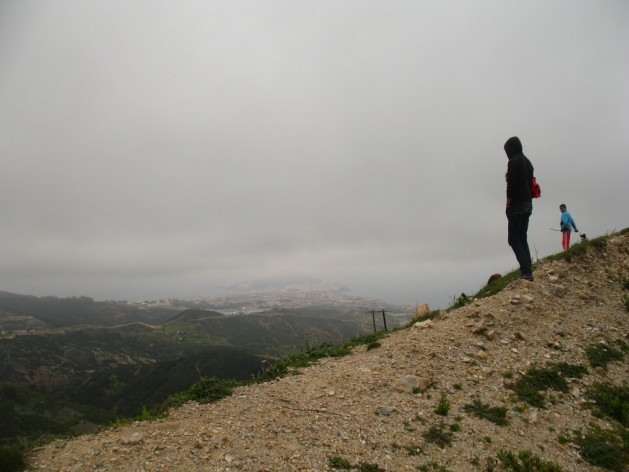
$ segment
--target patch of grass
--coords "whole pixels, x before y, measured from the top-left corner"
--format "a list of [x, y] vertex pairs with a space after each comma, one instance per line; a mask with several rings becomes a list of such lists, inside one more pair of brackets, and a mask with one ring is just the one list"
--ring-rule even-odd
[[524, 376], [516, 382], [507, 386], [514, 390], [519, 399], [535, 407], [541, 408], [545, 408], [545, 401], [544, 396], [541, 392], [551, 389], [564, 393], [568, 392], [569, 388], [565, 378], [580, 378], [588, 371], [583, 366], [573, 365], [561, 363], [545, 369], [534, 367], [529, 368]]
[[516, 456], [513, 452], [501, 450], [496, 456], [499, 461], [491, 460], [491, 469], [489, 467], [489, 459], [487, 470], [495, 470], [496, 465], [501, 468], [497, 470], [503, 470], [509, 472], [563, 472], [563, 469], [558, 465], [552, 462], [546, 461], [537, 456], [530, 451], [526, 450], [519, 452]]
[[449, 310], [457, 309], [462, 307], [472, 302], [474, 298], [468, 297], [465, 293], [461, 293], [459, 297], [455, 299], [453, 296], [453, 302], [452, 304], [449, 308]]
[[580, 259], [585, 256], [589, 248], [592, 248], [599, 251], [603, 250], [607, 245], [608, 236], [602, 236], [597, 238], [582, 242], [572, 245], [568, 251], [565, 251], [554, 254], [545, 258], [545, 260], [554, 261], [564, 260], [568, 262], [572, 262], [573, 258]]
[[339, 456], [335, 456], [329, 459], [329, 467], [334, 469], [345, 470], [349, 470], [353, 467], [351, 467], [351, 463], [347, 460]]
[[381, 343], [377, 341], [376, 342], [372, 342], [367, 345], [367, 351], [377, 348], [381, 347]]
[[255, 381], [259, 383], [286, 376], [293, 369], [298, 368], [307, 367], [326, 357], [341, 357], [346, 356], [352, 353], [353, 348], [363, 345], [373, 345], [389, 334], [385, 332], [378, 332], [370, 335], [358, 337], [339, 345], [328, 343], [324, 343], [318, 346], [306, 346], [299, 352], [277, 361], [259, 377]]
[[184, 403], [188, 401], [195, 401], [201, 403], [209, 403], [214, 402], [231, 395], [233, 390], [239, 383], [233, 380], [223, 380], [212, 377], [202, 377], [199, 382], [191, 386], [188, 390], [174, 396], [174, 401]]
[[590, 363], [594, 367], [600, 367], [606, 370], [609, 363], [621, 361], [624, 356], [623, 350], [616, 349], [612, 346], [607, 344], [598, 343], [588, 346], [586, 349], [586, 355]]
[[474, 414], [478, 417], [492, 422], [500, 426], [504, 426], [508, 425], [507, 414], [507, 407], [490, 407], [489, 405], [485, 404], [478, 400], [474, 400], [472, 404], [465, 405], [463, 411]]
[[434, 411], [435, 413], [441, 416], [447, 416], [449, 412], [451, 405], [447, 398], [446, 394], [442, 393], [440, 397], [440, 399], [435, 410]]
[[361, 462], [354, 467], [358, 472], [384, 472], [384, 469], [380, 468], [377, 464], [373, 464]]
[[574, 433], [571, 441], [579, 447], [581, 457], [586, 461], [592, 465], [604, 468], [614, 472], [621, 472], [626, 470], [629, 465], [629, 448], [627, 447], [629, 440], [629, 434], [626, 429], [623, 431], [615, 431], [603, 430], [599, 428], [592, 428], [585, 435], [578, 431]]
[[21, 445], [17, 444], [0, 446], [0, 470], [4, 472], [18, 472], [22, 471], [26, 468], [25, 455], [25, 450]]
[[423, 449], [419, 446], [415, 445], [407, 445], [409, 446], [404, 446], [403, 448], [407, 453], [410, 456], [418, 456], [422, 454], [423, 453]]
[[426, 441], [434, 444], [441, 448], [452, 445], [452, 439], [453, 433], [445, 429], [443, 422], [436, 426], [432, 426], [423, 436]]
[[419, 472], [428, 472], [432, 471], [439, 472], [449, 472], [449, 470], [435, 461], [434, 460], [424, 465], [418, 467]]
[[356, 465], [352, 465], [349, 461], [339, 456], [335, 456], [330, 458], [328, 464], [330, 468], [338, 470], [354, 470], [360, 472], [384, 472], [384, 469], [381, 469], [377, 464], [373, 464], [361, 462]]
[[517, 279], [520, 275], [520, 270], [515, 270], [490, 283], [485, 286], [477, 293], [475, 297], [479, 299], [489, 297], [495, 295], [500, 292], [513, 281]]
[[594, 406], [600, 414], [616, 420], [624, 427], [629, 427], [629, 388], [626, 384], [622, 386], [616, 386], [611, 383], [594, 383], [589, 392], [589, 397], [597, 402]]

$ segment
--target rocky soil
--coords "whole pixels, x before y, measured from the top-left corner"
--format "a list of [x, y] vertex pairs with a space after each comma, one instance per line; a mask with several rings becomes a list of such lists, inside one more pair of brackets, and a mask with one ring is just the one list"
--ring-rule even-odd
[[[517, 453], [526, 449], [568, 471], [598, 470], [583, 459], [577, 446], [558, 437], [595, 425], [607, 431], [618, 425], [610, 419], [597, 416], [587, 392], [596, 381], [625, 386], [629, 380], [627, 357], [604, 368], [592, 368], [584, 351], [590, 346], [627, 341], [628, 329], [623, 283], [629, 276], [629, 233], [611, 237], [603, 249], [590, 248], [585, 256], [537, 264], [534, 283], [517, 279], [498, 294], [441, 314], [440, 318], [389, 334], [375, 350], [359, 346], [351, 356], [335, 359], [328, 358], [276, 381], [236, 389], [232, 396], [212, 404], [188, 403], [162, 420], [142, 422], [68, 440], [57, 441], [30, 453], [28, 471], [332, 471], [331, 458], [343, 458], [357, 470], [423, 470], [462, 471], [487, 470], [487, 463], [502, 450]], [[546, 367], [562, 362], [588, 367], [586, 376], [569, 379], [569, 392], [546, 391], [546, 408], [536, 408], [518, 400], [509, 385], [521, 378], [531, 366]], [[477, 399], [488, 405], [507, 408], [508, 426], [499, 426], [463, 409]], [[431, 430], [451, 434], [451, 445], [430, 443], [425, 435]], [[451, 407], [445, 416], [436, 413], [437, 405], [445, 399]]]

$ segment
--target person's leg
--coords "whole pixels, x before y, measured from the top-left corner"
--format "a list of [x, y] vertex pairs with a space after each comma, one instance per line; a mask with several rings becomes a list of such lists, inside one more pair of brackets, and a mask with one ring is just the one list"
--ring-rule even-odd
[[570, 233], [566, 231], [562, 232], [562, 247], [564, 251], [567, 251], [569, 248]]
[[523, 276], [532, 276], [532, 264], [527, 239], [527, 234], [531, 204], [515, 204], [507, 208], [508, 228], [508, 242], [514, 252], [520, 266], [520, 271]]
[[566, 233], [562, 231], [561, 234], [561, 240], [562, 250], [565, 251], [566, 249], [566, 240], [565, 235]]

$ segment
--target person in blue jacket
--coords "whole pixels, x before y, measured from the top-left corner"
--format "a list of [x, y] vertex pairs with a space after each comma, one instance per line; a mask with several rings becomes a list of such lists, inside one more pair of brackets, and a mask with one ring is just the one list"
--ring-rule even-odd
[[565, 204], [561, 204], [559, 208], [562, 214], [560, 222], [560, 226], [562, 235], [562, 247], [565, 252], [570, 248], [570, 243], [572, 228], [575, 232], [579, 232], [578, 231], [576, 224], [570, 213], [568, 212]]

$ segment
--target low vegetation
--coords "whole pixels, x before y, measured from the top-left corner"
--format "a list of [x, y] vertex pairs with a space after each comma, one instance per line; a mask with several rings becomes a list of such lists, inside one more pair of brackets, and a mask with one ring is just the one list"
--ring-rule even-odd
[[490, 472], [504, 471], [509, 472], [563, 472], [563, 469], [558, 465], [552, 462], [544, 460], [527, 450], [519, 452], [517, 455], [513, 452], [501, 450], [495, 458], [488, 458], [485, 471]]
[[381, 472], [385, 470], [381, 468], [376, 464], [372, 464], [363, 462], [353, 465], [347, 460], [339, 456], [334, 457], [329, 459], [329, 467], [335, 470], [351, 470], [359, 472]]
[[532, 367], [528, 369], [524, 376], [514, 383], [508, 385], [516, 394], [519, 399], [535, 407], [541, 408], [545, 408], [545, 398], [542, 392], [544, 392], [549, 389], [565, 393], [570, 390], [566, 378], [580, 378], [587, 373], [587, 369], [581, 366], [560, 363], [546, 368]]
[[615, 472], [621, 472], [626, 471], [629, 464], [629, 432], [625, 429], [604, 430], [597, 427], [592, 427], [586, 432], [574, 431], [569, 441], [575, 444], [579, 449], [580, 456], [586, 461], [592, 465], [600, 467]]
[[483, 403], [479, 400], [474, 400], [473, 403], [464, 406], [464, 411], [473, 414], [478, 417], [492, 422], [500, 426], [505, 426], [509, 424], [507, 418], [507, 407], [492, 407]]
[[[586, 349], [586, 354], [593, 368], [600, 367], [606, 370], [609, 363], [622, 361], [624, 354], [628, 348], [627, 344], [623, 340], [619, 340], [612, 344], [600, 343], [589, 346]], [[617, 345], [618, 349], [613, 346]]]
[[442, 422], [437, 425], [431, 426], [428, 431], [423, 434], [424, 439], [429, 443], [432, 443], [441, 448], [452, 445], [453, 432], [447, 428], [445, 424]]
[[18, 472], [23, 470], [26, 466], [25, 460], [24, 458], [25, 448], [16, 443], [8, 445], [0, 446], [0, 469], [4, 472]]
[[618, 422], [624, 427], [629, 427], [629, 386], [626, 384], [618, 386], [608, 383], [596, 382], [589, 391], [589, 397], [595, 401], [594, 408], [601, 415], [610, 418]]
[[447, 398], [446, 394], [442, 393], [440, 397], [440, 399], [435, 410], [435, 413], [441, 416], [447, 416], [449, 412], [451, 405]]

